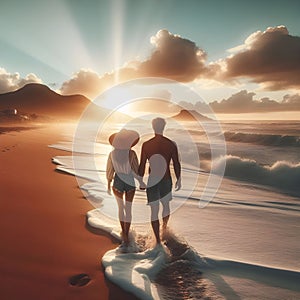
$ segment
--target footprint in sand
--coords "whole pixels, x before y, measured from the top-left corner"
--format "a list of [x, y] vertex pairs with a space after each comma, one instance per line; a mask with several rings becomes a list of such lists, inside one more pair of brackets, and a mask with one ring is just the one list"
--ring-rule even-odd
[[71, 286], [75, 286], [79, 287], [87, 285], [90, 281], [91, 279], [88, 274], [82, 273], [70, 277], [69, 279], [69, 283]]

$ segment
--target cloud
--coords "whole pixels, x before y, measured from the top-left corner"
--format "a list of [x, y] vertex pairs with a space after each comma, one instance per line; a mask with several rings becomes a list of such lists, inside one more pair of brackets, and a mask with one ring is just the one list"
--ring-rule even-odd
[[[92, 70], [88, 69], [82, 69], [72, 75], [71, 79], [64, 82], [59, 90], [60, 93], [64, 95], [80, 94], [85, 96], [91, 99], [93, 99], [106, 89], [114, 85], [116, 73], [107, 73], [102, 76]], [[137, 78], [138, 76], [135, 69], [125, 67], [118, 70], [118, 76], [119, 82], [122, 82], [131, 79]]]
[[193, 104], [193, 103], [186, 101], [180, 101], [178, 104], [178, 105], [181, 109], [194, 110], [195, 110], [201, 113], [205, 113], [208, 114], [212, 112], [210, 110], [207, 103], [199, 101]]
[[61, 94], [67, 95], [74, 94], [81, 94], [89, 98], [92, 98], [100, 92], [101, 88], [103, 85], [103, 77], [100, 76], [95, 72], [91, 70], [83, 69], [82, 69], [75, 73], [74, 73], [70, 80], [64, 82], [61, 87], [60, 90]]
[[151, 42], [155, 47], [154, 51], [149, 59], [143, 62], [139, 67], [139, 71], [142, 75], [147, 76], [163, 77], [183, 82], [188, 82], [193, 80], [205, 71], [205, 67], [206, 53], [193, 42], [189, 40], [173, 34], [166, 30], [159, 30], [156, 35], [151, 38]]
[[284, 96], [282, 101], [282, 105], [284, 105], [297, 108], [297, 110], [300, 110], [300, 96], [299, 94], [295, 94], [293, 95], [286, 95]]
[[254, 99], [255, 93], [243, 90], [219, 102], [215, 101], [209, 104], [215, 113], [241, 113], [264, 112], [289, 111], [300, 111], [300, 94], [289, 95], [285, 95], [280, 102], [265, 97], [258, 100]]
[[82, 94], [90, 98], [94, 98], [103, 90], [115, 84], [115, 79], [117, 76], [119, 82], [144, 77], [162, 77], [175, 80], [182, 82], [188, 82], [193, 80], [206, 71], [205, 66], [206, 53], [193, 42], [189, 40], [173, 34], [166, 30], [159, 30], [155, 36], [151, 37], [151, 42], [154, 47], [153, 51], [148, 60], [142, 61], [134, 61], [126, 63], [124, 67], [102, 76], [91, 70], [83, 69], [74, 74], [70, 80], [64, 82], [59, 91], [63, 94]]
[[26, 74], [25, 78], [21, 78], [19, 73], [11, 73], [7, 72], [4, 68], [0, 68], [0, 93], [4, 93], [11, 92], [17, 90], [21, 88], [25, 85], [29, 83], [42, 83], [42, 80], [32, 73]]
[[[229, 50], [231, 54], [227, 58], [206, 64], [206, 52], [198, 47], [194, 42], [171, 33], [166, 30], [161, 30], [151, 38], [151, 42], [154, 47], [152, 52], [148, 59], [141, 61], [136, 60], [128, 63], [118, 70], [101, 76], [92, 70], [81, 70], [73, 75], [71, 79], [63, 83], [60, 93], [67, 94], [74, 94], [79, 93], [91, 98], [96, 97], [99, 93], [115, 84], [115, 83], [142, 77], [162, 77], [182, 82], [190, 82], [196, 79], [205, 80], [214, 80], [223, 83], [235, 84], [244, 79], [253, 81], [262, 85], [264, 89], [275, 90], [294, 88], [300, 89], [300, 37], [290, 35], [285, 26], [268, 27], [265, 31], [258, 31], [250, 35], [243, 44]], [[270, 106], [269, 100], [276, 106], [273, 100], [261, 99], [261, 106]]]
[[229, 50], [232, 54], [224, 60], [219, 61], [210, 65], [207, 75], [212, 78], [214, 77], [220, 80], [230, 80], [236, 78], [249, 78], [255, 82], [261, 84], [266, 90], [277, 90], [291, 88], [300, 88], [300, 37], [290, 35], [286, 27], [281, 25], [281, 26], [267, 28], [264, 32], [258, 31], [252, 34], [245, 40], [244, 44]]

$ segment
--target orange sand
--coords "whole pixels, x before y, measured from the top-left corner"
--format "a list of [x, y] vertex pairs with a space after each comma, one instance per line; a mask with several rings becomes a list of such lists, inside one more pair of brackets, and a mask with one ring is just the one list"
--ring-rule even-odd
[[[77, 185], [75, 177], [62, 174], [55, 171], [55, 165], [51, 162], [51, 158], [57, 155], [68, 155], [64, 152], [46, 146], [62, 139], [59, 133], [59, 125], [51, 129], [42, 128], [16, 132], [11, 131], [0, 135], [0, 209], [1, 213], [0, 222], [0, 270], [1, 278], [0, 283], [1, 299], [28, 299], [32, 300], [39, 299], [48, 300], [61, 299], [136, 299], [134, 296], [125, 292], [105, 279], [101, 264], [101, 258], [105, 252], [117, 246], [113, 240], [104, 234], [100, 235], [88, 230], [86, 226], [86, 212], [93, 208], [83, 196]], [[86, 272], [92, 279], [87, 285], [80, 287], [69, 285], [68, 280], [70, 276]]]

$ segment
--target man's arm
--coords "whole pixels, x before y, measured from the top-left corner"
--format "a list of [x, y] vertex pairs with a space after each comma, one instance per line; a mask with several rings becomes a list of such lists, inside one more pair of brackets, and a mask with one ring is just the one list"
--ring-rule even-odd
[[174, 143], [175, 148], [172, 154], [172, 159], [175, 175], [177, 179], [175, 186], [175, 190], [177, 191], [177, 190], [181, 189], [181, 164], [179, 160], [178, 149], [176, 144]]
[[147, 158], [145, 150], [145, 148], [144, 144], [142, 145], [141, 156], [140, 163], [138, 171], [139, 175], [143, 178], [143, 177], [145, 173], [145, 169]]

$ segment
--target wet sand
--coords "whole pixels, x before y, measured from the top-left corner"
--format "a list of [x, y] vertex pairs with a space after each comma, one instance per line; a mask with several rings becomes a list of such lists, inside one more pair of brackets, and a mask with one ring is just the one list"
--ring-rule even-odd
[[[75, 177], [61, 174], [55, 171], [55, 166], [51, 161], [52, 157], [66, 153], [47, 146], [62, 139], [60, 132], [61, 127], [57, 125], [52, 127], [13, 131], [5, 130], [5, 133], [0, 135], [0, 209], [1, 213], [0, 222], [0, 266], [1, 278], [0, 283], [1, 299], [44, 299], [86, 299], [137, 299], [132, 295], [125, 292], [105, 279], [101, 264], [101, 258], [105, 252], [117, 246], [116, 242], [106, 235], [89, 229], [86, 223], [86, 212], [93, 208], [83, 196], [79, 188]], [[79, 280], [71, 277], [79, 274], [88, 274]]]

